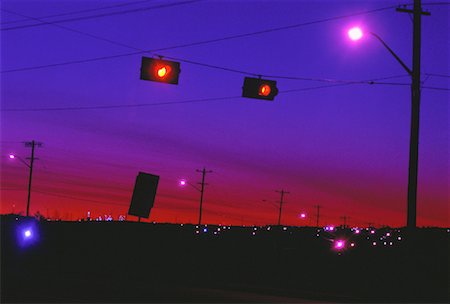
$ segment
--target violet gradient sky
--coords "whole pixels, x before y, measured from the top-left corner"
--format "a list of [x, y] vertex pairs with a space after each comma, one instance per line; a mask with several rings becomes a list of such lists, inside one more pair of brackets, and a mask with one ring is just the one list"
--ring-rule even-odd
[[[280, 198], [277, 189], [288, 190], [282, 223], [294, 225], [315, 224], [313, 205], [321, 204], [321, 224], [339, 224], [343, 215], [350, 216], [350, 224], [363, 225], [368, 222], [397, 226], [405, 226], [410, 117], [410, 89], [408, 85], [354, 84], [308, 90], [286, 91], [333, 85], [329, 82], [277, 79], [280, 93], [273, 102], [241, 98], [150, 106], [155, 103], [210, 98], [240, 96], [244, 75], [182, 62], [179, 86], [139, 81], [140, 55], [19, 71], [12, 70], [128, 53], [136, 49], [151, 50], [242, 34], [368, 11], [405, 3], [394, 1], [157, 1], [39, 1], [1, 1], [1, 212], [25, 211], [28, 169], [18, 161], [10, 161], [7, 157], [11, 151], [24, 158], [31, 152], [21, 142], [34, 139], [45, 143], [36, 152], [31, 211], [73, 219], [84, 216], [89, 209], [92, 214], [126, 214], [137, 172], [142, 171], [162, 176], [150, 221], [197, 222], [199, 192], [191, 188], [181, 188], [176, 184], [180, 177], [195, 183], [202, 177], [194, 170], [205, 168], [215, 171], [207, 176], [203, 220], [208, 223], [271, 224], [277, 221], [277, 209], [262, 199], [274, 202]], [[357, 43], [350, 42], [345, 35], [349, 27], [355, 25], [378, 34], [410, 67], [412, 54], [412, 23], [408, 15], [391, 9], [255, 35], [194, 46], [177, 48], [153, 53], [259, 74], [342, 80], [365, 80], [396, 76], [382, 81], [406, 84], [411, 81], [403, 69], [378, 41], [369, 35]], [[418, 199], [418, 225], [449, 226], [449, 121], [448, 90], [422, 89]], [[424, 85], [448, 89], [449, 79], [434, 74], [449, 75], [449, 5], [428, 5], [426, 0], [423, 6], [432, 16], [423, 18], [422, 47], [422, 68]], [[11, 28], [38, 22], [32, 18], [115, 5], [117, 7], [45, 19], [47, 23], [64, 19], [141, 9], [140, 11], [26, 28]], [[15, 111], [10, 110], [94, 106], [129, 105], [120, 109]], [[298, 213], [308, 212], [307, 220], [299, 220]], [[180, 5], [148, 9], [172, 3]], [[24, 18], [28, 16], [32, 20], [10, 23]]]

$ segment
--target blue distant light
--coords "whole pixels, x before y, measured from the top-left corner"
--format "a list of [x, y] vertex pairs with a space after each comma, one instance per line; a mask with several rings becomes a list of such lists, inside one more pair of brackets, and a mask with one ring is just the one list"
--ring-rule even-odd
[[24, 231], [24, 237], [27, 238], [31, 238], [32, 236], [32, 231], [29, 229], [28, 229]]
[[205, 233], [208, 231], [207, 228], [204, 228], [203, 231]]
[[17, 245], [22, 248], [23, 248], [37, 244], [40, 238], [39, 235], [39, 231], [37, 223], [33, 218], [33, 220], [27, 219], [21, 219], [17, 221], [16, 232], [16, 237]]

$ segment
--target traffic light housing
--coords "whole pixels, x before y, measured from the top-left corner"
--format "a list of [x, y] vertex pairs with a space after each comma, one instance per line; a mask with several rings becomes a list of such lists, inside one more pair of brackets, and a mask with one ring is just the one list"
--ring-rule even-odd
[[142, 57], [140, 79], [144, 80], [160, 82], [172, 84], [178, 84], [178, 80], [180, 71], [180, 63], [178, 62], [171, 61], [159, 59], [155, 59], [146, 57]]
[[257, 78], [245, 77], [244, 82], [242, 96], [244, 97], [260, 99], [267, 100], [274, 100], [274, 97], [278, 94], [278, 90], [276, 86], [276, 81], [268, 80]]

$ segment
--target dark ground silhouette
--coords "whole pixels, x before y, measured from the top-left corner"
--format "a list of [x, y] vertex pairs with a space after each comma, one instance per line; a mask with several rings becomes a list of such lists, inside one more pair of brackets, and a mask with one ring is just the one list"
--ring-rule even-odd
[[[245, 227], [203, 226], [125, 222], [35, 222], [33, 234], [34, 242], [20, 241], [23, 224], [31, 220], [14, 216], [1, 216], [1, 302], [243, 302], [274, 302], [289, 298], [339, 302], [449, 302], [449, 246], [450, 234], [447, 229], [420, 229], [414, 234], [396, 229], [361, 230], [359, 235], [347, 228], [329, 232], [313, 228], [281, 227]], [[345, 249], [341, 251], [333, 249], [338, 238], [345, 240]], [[234, 296], [245, 292], [265, 296], [264, 298]]]

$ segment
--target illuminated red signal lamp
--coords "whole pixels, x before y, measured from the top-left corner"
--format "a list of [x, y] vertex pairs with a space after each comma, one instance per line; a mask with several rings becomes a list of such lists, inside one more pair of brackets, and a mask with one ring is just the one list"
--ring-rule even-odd
[[242, 95], [243, 97], [259, 99], [268, 100], [274, 100], [275, 96], [278, 94], [278, 90], [276, 86], [276, 81], [268, 80], [257, 78], [245, 77], [244, 82]]
[[180, 71], [180, 63], [178, 62], [171, 61], [159, 59], [155, 59], [146, 57], [142, 57], [141, 71], [140, 75], [140, 79], [144, 80], [160, 82], [171, 84], [178, 84], [179, 75]]

